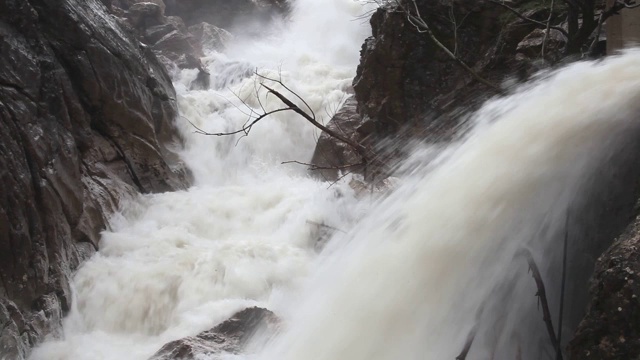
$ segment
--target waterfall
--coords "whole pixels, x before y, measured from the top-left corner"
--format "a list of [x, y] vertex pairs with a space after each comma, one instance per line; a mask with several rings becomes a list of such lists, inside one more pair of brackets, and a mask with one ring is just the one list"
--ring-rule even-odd
[[[543, 325], [541, 312], [533, 322], [524, 315], [536, 311], [535, 284], [527, 274], [526, 261], [517, 255], [525, 247], [537, 255], [552, 246], [561, 253], [564, 226], [573, 201], [592, 183], [602, 165], [637, 137], [640, 108], [640, 53], [636, 51], [600, 62], [574, 64], [523, 87], [513, 95], [487, 103], [475, 116], [474, 127], [466, 137], [443, 152], [437, 165], [428, 171], [417, 169], [403, 186], [368, 215], [338, 247], [309, 283], [292, 316], [287, 330], [267, 351], [265, 359], [302, 360], [454, 359], [462, 350], [468, 335], [475, 326], [479, 327], [473, 358], [516, 358], [517, 348], [543, 359], [545, 352], [537, 338], [532, 338]], [[503, 349], [497, 355], [492, 348]]]
[[[539, 341], [545, 341], [544, 326], [536, 309], [535, 286], [519, 253], [526, 247], [542, 265], [544, 252], [558, 247], [572, 203], [591, 185], [601, 165], [621, 151], [637, 133], [640, 110], [640, 52], [633, 51], [598, 62], [581, 62], [545, 75], [504, 97], [488, 102], [472, 117], [472, 127], [464, 137], [444, 147], [417, 146], [403, 167], [401, 185], [386, 198], [358, 200], [346, 182], [330, 185], [310, 178], [303, 167], [282, 161], [309, 161], [319, 132], [293, 113], [280, 112], [256, 125], [248, 136], [210, 137], [194, 133], [194, 126], [209, 132], [227, 132], [246, 124], [245, 107], [275, 109], [280, 103], [272, 96], [254, 96], [257, 78], [252, 71], [280, 79], [304, 98], [323, 120], [346, 99], [358, 60], [358, 48], [368, 33], [368, 24], [357, 16], [367, 12], [366, 6], [349, 0], [296, 0], [289, 22], [274, 25], [272, 32], [260, 38], [238, 36], [222, 53], [211, 52], [205, 60], [212, 74], [212, 90], [188, 90], [196, 71], [185, 70], [175, 75], [181, 116], [177, 121], [186, 140], [181, 155], [193, 173], [196, 184], [186, 191], [142, 196], [123, 206], [101, 238], [100, 251], [82, 266], [75, 275], [73, 308], [64, 323], [64, 339], [49, 341], [34, 351], [32, 360], [146, 359], [167, 342], [206, 330], [247, 306], [267, 306], [283, 319], [283, 331], [263, 349], [247, 357], [269, 360], [330, 360], [455, 359], [473, 328], [478, 329], [472, 352], [474, 358], [514, 358], [518, 348], [530, 354], [544, 354]], [[324, 223], [341, 230], [318, 255], [313, 223]]]

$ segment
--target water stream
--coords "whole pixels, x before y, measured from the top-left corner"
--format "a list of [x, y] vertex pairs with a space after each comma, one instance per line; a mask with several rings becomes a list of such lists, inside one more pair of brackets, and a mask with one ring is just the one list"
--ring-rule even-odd
[[[186, 144], [182, 156], [195, 175], [195, 185], [186, 191], [144, 196], [130, 203], [112, 221], [112, 228], [103, 234], [100, 251], [77, 272], [74, 281], [75, 298], [73, 310], [64, 322], [65, 339], [48, 342], [34, 353], [33, 360], [146, 359], [168, 341], [205, 331], [246, 306], [261, 305], [274, 311], [284, 320], [285, 330], [262, 350], [244, 357], [273, 360], [334, 360], [455, 359], [472, 327], [479, 327], [470, 358], [514, 359], [516, 351], [543, 356], [544, 326], [536, 309], [535, 286], [517, 253], [527, 247], [537, 256], [557, 244], [569, 208], [598, 172], [598, 168], [624, 146], [640, 125], [635, 120], [640, 112], [640, 53], [633, 52], [598, 63], [579, 63], [524, 86], [507, 97], [489, 102], [473, 116], [473, 129], [460, 140], [443, 148], [417, 147], [404, 167], [400, 186], [385, 199], [357, 198], [346, 181], [332, 185], [310, 178], [303, 166], [280, 164], [290, 160], [309, 161], [319, 132], [294, 114], [281, 112], [255, 127], [247, 137], [209, 137], [196, 134], [186, 118], [209, 133], [240, 128], [248, 118], [236, 106], [260, 107], [254, 95], [256, 76], [246, 76], [256, 68], [265, 75], [280, 78], [309, 102], [314, 111], [326, 119], [346, 99], [358, 60], [358, 49], [370, 30], [367, 23], [357, 17], [367, 10], [352, 0], [297, 0], [290, 22], [273, 25], [273, 32], [260, 39], [237, 37], [222, 54], [213, 52], [207, 57], [216, 90], [187, 90], [197, 74], [183, 70], [176, 82]], [[317, 222], [340, 229], [322, 252], [317, 252]], [[261, 94], [266, 109], [275, 109], [279, 101]]]

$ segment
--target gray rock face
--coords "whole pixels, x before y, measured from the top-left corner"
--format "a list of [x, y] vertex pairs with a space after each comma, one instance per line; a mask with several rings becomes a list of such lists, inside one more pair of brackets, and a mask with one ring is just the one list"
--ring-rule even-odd
[[189, 337], [171, 342], [162, 347], [159, 351], [150, 358], [150, 360], [194, 360], [205, 357], [209, 357], [214, 354], [229, 353], [236, 354], [242, 351], [246, 344], [254, 334], [265, 331], [272, 332], [276, 330], [279, 323], [278, 318], [270, 311], [262, 308], [252, 307], [241, 311], [235, 314], [229, 319], [218, 325], [210, 330], [203, 332], [193, 337]]
[[106, 227], [108, 217], [118, 206], [121, 200], [141, 192], [163, 192], [183, 187], [187, 184], [185, 172], [168, 146], [180, 143], [172, 124], [176, 111], [175, 93], [167, 73], [152, 53], [140, 47], [138, 41], [120, 29], [102, 2], [95, 0], [4, 0], [0, 2], [0, 326], [0, 355], [9, 354], [7, 359], [21, 359], [28, 353], [28, 349], [59, 329], [61, 319], [70, 307], [69, 280], [74, 269], [98, 247], [99, 232]]

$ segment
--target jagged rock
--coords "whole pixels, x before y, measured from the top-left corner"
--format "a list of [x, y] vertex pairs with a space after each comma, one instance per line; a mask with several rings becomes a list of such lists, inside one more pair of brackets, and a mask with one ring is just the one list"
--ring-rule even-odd
[[640, 358], [640, 216], [631, 224], [622, 236], [598, 260], [591, 284], [590, 292], [592, 297], [587, 314], [579, 326], [575, 336], [568, 347], [571, 360], [594, 359], [603, 360], [626, 359], [635, 359]]
[[162, 24], [164, 20], [164, 11], [163, 7], [153, 2], [139, 2], [131, 6], [128, 10], [127, 15], [133, 27], [138, 28], [147, 28], [150, 26]]
[[217, 51], [222, 51], [227, 43], [232, 37], [229, 32], [205, 22], [200, 23], [189, 27], [189, 32], [193, 37], [195, 43], [199, 45], [201, 52], [214, 50]]
[[[472, 81], [470, 75], [435, 45], [428, 35], [419, 32], [394, 5], [379, 8], [371, 17], [372, 36], [364, 42], [361, 52], [361, 60], [353, 83], [359, 112], [362, 117], [376, 122], [378, 134], [385, 135], [396, 134], [400, 129], [426, 124], [435, 117], [431, 115], [448, 111], [447, 106], [454, 104], [453, 97], [473, 98], [478, 93], [491, 93], [485, 88], [476, 92], [477, 84]], [[440, 41], [451, 47], [457, 40], [457, 56], [471, 66], [486, 58], [489, 51], [495, 45], [501, 31], [500, 23], [497, 19], [503, 12], [498, 8], [481, 3], [456, 1], [454, 8], [460, 18], [465, 18], [454, 39], [450, 20], [439, 15], [449, 13], [451, 6], [440, 2], [422, 0], [417, 2], [421, 12]], [[491, 75], [478, 69], [486, 77], [491, 79]]]
[[235, 314], [229, 319], [218, 325], [210, 330], [203, 332], [195, 336], [173, 341], [165, 345], [155, 354], [149, 360], [194, 360], [220, 353], [229, 353], [236, 354], [242, 351], [247, 342], [253, 334], [264, 331], [269, 332], [274, 332], [279, 324], [279, 319], [270, 311], [262, 308], [255, 307], [245, 309]]
[[[528, 57], [533, 58], [540, 56], [542, 49], [542, 45], [545, 40], [546, 29], [535, 29], [517, 44], [516, 52], [523, 54]], [[559, 31], [551, 28], [547, 37], [546, 35], [546, 47], [545, 47], [547, 54], [552, 53], [556, 53], [566, 45], [567, 40], [563, 34]]]
[[153, 50], [158, 52], [173, 61], [178, 61], [179, 58], [184, 55], [189, 55], [194, 56], [196, 50], [192, 44], [190, 35], [181, 32], [177, 30], [174, 30], [164, 36], [154, 44], [152, 46]]
[[3, 309], [13, 308], [10, 322], [3, 317], [0, 338], [2, 352], [15, 355], [12, 359], [20, 359], [47, 335], [55, 336], [60, 327], [61, 318], [71, 307], [69, 280], [74, 269], [97, 249], [99, 232], [107, 226], [107, 219], [123, 199], [139, 192], [159, 192], [181, 188], [186, 185], [186, 175], [168, 145], [181, 142], [173, 125], [176, 109], [175, 93], [168, 75], [151, 51], [140, 47], [137, 40], [121, 29], [99, 0], [0, 0], [0, 170], [0, 297]]
[[174, 24], [170, 23], [163, 24], [156, 25], [148, 27], [144, 31], [144, 43], [154, 45], [167, 35], [171, 33], [180, 31]]

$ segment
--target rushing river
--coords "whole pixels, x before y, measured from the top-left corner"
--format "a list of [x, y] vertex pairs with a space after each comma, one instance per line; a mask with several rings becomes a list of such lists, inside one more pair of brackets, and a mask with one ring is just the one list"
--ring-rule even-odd
[[[238, 130], [247, 120], [245, 104], [257, 109], [256, 76], [246, 75], [257, 68], [261, 74], [279, 78], [304, 98], [324, 121], [347, 98], [358, 61], [360, 45], [370, 32], [367, 21], [359, 16], [370, 10], [351, 0], [296, 0], [290, 21], [272, 24], [272, 31], [260, 38], [236, 36], [223, 52], [211, 52], [205, 60], [212, 74], [212, 90], [188, 90], [197, 73], [187, 70], [175, 75], [182, 117], [177, 120], [187, 142], [181, 155], [194, 174], [195, 185], [186, 191], [144, 196], [130, 202], [112, 220], [111, 229], [103, 234], [100, 250], [75, 276], [73, 309], [64, 322], [64, 340], [48, 342], [35, 351], [32, 360], [145, 360], [167, 342], [211, 328], [246, 306], [265, 306], [283, 318], [284, 332], [265, 347], [245, 357], [272, 360], [348, 360], [455, 359], [474, 326], [479, 330], [469, 359], [515, 359], [518, 352], [543, 356], [544, 326], [536, 309], [535, 286], [517, 253], [525, 246], [536, 254], [556, 244], [564, 228], [567, 211], [593, 175], [637, 130], [640, 110], [640, 53], [634, 52], [599, 63], [578, 63], [524, 87], [507, 97], [487, 103], [472, 119], [473, 128], [461, 139], [445, 147], [418, 147], [404, 167], [398, 188], [385, 198], [356, 197], [347, 180], [332, 185], [309, 177], [305, 168], [285, 161], [310, 161], [319, 132], [294, 113], [281, 112], [259, 123], [247, 137], [210, 137], [197, 134], [187, 120], [210, 133]], [[322, 252], [318, 252], [318, 223], [339, 229]], [[277, 109], [279, 101], [261, 91], [261, 102], [268, 109]]]

